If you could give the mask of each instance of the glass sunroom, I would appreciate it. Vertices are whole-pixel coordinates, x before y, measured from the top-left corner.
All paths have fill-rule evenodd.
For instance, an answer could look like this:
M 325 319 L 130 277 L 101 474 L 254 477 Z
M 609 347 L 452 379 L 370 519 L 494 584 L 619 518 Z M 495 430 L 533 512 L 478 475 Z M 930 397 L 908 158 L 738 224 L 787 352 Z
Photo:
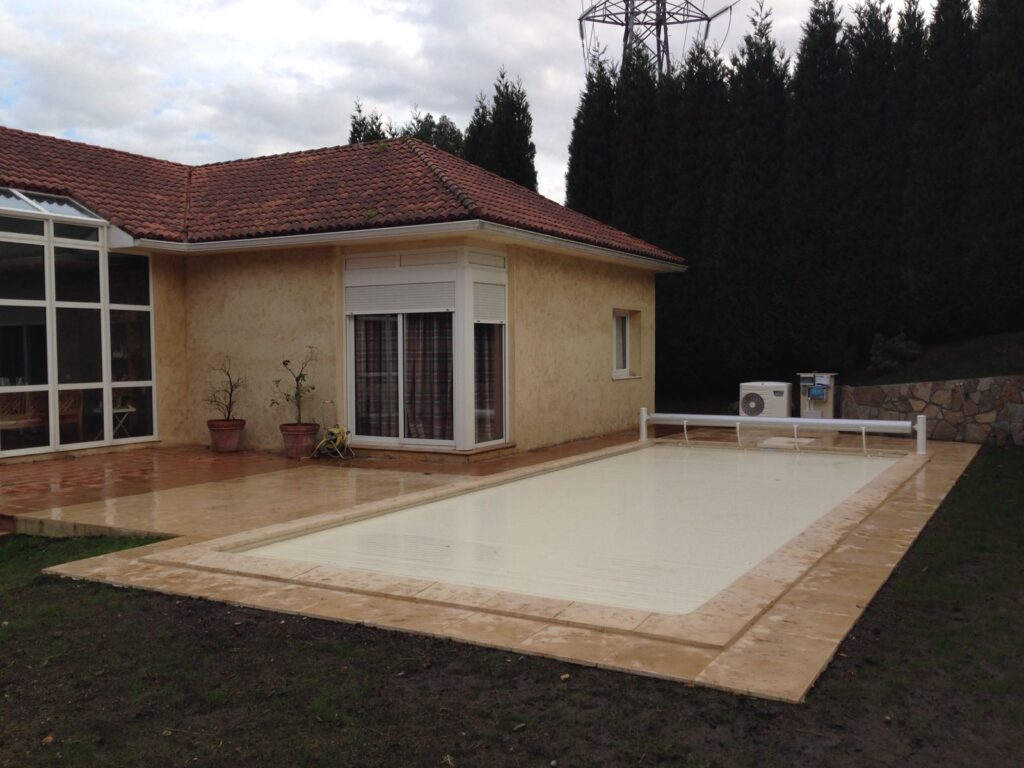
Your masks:
M 66 197 L 0 187 L 0 457 L 151 440 L 156 436 L 153 360 L 152 292 L 148 256 L 108 252 L 108 223 L 76 201 Z

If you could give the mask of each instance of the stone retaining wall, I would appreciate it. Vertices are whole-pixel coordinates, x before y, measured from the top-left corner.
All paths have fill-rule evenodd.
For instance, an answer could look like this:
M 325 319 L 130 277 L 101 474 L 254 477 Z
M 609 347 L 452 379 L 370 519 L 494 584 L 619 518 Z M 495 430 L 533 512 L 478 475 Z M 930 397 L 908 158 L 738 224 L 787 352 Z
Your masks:
M 922 412 L 928 418 L 928 435 L 930 439 L 992 444 L 1001 446 L 1024 445 L 1024 375 L 957 380 L 854 387 L 842 387 L 841 413 L 844 418 L 859 419 L 906 419 Z

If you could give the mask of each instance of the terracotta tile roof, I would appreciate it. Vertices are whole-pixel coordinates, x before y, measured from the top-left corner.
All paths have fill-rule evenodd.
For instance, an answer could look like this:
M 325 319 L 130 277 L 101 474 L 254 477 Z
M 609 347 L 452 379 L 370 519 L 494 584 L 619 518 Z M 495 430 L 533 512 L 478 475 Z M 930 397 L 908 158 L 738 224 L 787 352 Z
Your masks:
M 399 139 L 372 144 L 334 147 L 197 166 L 189 166 L 56 138 L 0 127 L 0 185 L 70 195 L 134 236 L 178 242 L 199 242 L 280 235 L 353 230 L 478 219 L 645 257 L 682 264 L 679 257 L 555 203 L 542 196 L 417 140 Z
M 185 216 L 189 166 L 7 128 L 0 127 L 0 185 L 70 196 L 134 236 L 170 240 L 181 240 Z

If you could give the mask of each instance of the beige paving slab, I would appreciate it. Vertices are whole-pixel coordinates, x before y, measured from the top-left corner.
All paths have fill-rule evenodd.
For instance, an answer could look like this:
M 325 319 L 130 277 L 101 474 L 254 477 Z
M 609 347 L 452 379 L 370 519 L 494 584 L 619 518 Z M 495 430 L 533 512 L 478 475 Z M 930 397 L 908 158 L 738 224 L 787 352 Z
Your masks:
M 467 479 L 459 475 L 414 473 L 385 470 L 312 465 L 230 479 L 23 513 L 16 520 L 19 532 L 47 535 L 94 535 L 98 533 L 143 533 L 188 535 L 200 538 L 211 538 L 332 511 L 342 510 L 382 500 L 392 501 L 405 495 L 459 484 Z
M 634 637 L 624 649 L 614 651 L 602 660 L 601 666 L 624 670 L 662 678 L 678 680 L 693 680 L 718 656 L 718 652 L 710 649 L 693 647 L 662 641 Z
M 596 665 L 605 660 L 612 655 L 627 650 L 634 639 L 622 634 L 611 633 L 597 629 L 568 626 L 551 625 L 530 637 L 518 645 L 518 649 L 537 655 L 585 664 Z
M 696 676 L 696 682 L 708 686 L 791 703 L 801 702 L 814 682 L 830 661 L 838 646 L 835 641 L 813 638 L 797 638 L 792 635 L 779 633 L 760 635 L 751 633 L 743 637 L 731 648 L 721 654 Z

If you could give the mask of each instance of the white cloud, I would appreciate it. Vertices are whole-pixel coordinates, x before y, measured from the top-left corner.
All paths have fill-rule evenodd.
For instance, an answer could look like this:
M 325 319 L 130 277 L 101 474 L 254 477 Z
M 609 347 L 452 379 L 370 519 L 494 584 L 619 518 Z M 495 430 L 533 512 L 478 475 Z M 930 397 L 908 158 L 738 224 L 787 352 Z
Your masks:
M 449 115 L 464 128 L 479 91 L 489 92 L 499 66 L 522 78 L 531 103 L 541 192 L 561 202 L 564 195 L 564 171 L 572 118 L 583 81 L 582 53 L 576 23 L 581 4 L 567 0 L 405 0 L 133 0 L 10 0 L 0 10 L 0 124 L 77 139 L 184 162 L 205 162 L 345 143 L 349 116 L 355 98 L 401 122 L 413 108 Z M 794 53 L 809 0 L 775 0 L 776 31 L 788 51 Z M 752 0 L 742 0 L 734 14 L 725 49 L 732 50 L 742 37 Z M 616 49 L 616 35 L 609 29 L 600 33 L 612 52 Z M 712 28 L 711 37 L 719 40 L 727 29 L 724 21 Z

